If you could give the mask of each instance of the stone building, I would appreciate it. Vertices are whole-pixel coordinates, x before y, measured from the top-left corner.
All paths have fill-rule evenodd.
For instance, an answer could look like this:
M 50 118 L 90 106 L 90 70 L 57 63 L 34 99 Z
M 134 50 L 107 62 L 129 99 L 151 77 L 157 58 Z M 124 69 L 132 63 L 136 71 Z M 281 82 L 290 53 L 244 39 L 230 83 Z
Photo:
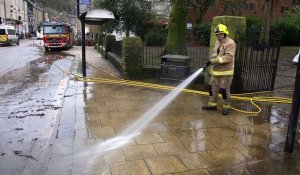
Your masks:
M 10 25 L 15 27 L 18 34 L 23 37 L 24 35 L 22 34 L 30 33 L 34 33 L 36 30 L 38 24 L 48 19 L 48 15 L 43 8 L 39 7 L 36 3 L 35 0 L 0 0 L 0 13 L 1 23 L 3 24 Z
M 48 13 L 43 9 L 45 8 L 40 7 L 36 4 L 35 0 L 26 0 L 28 4 L 28 17 L 29 29 L 29 33 L 35 34 L 36 30 L 37 32 L 37 28 L 42 22 L 46 21 L 49 21 Z
M 22 34 L 26 33 L 28 32 L 28 28 L 27 9 L 27 2 L 23 0 L 0 0 L 0 16 L 2 20 L 2 23 L 5 24 L 15 26 L 16 30 L 17 33 Z

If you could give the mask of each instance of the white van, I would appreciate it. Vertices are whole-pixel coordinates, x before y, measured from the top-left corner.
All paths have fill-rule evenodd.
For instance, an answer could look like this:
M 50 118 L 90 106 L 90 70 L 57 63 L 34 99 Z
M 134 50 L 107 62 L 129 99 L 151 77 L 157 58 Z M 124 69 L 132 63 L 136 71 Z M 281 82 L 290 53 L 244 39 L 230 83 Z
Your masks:
M 43 38 L 43 33 L 42 29 L 39 33 L 39 31 L 36 31 L 37 40 L 42 40 Z
M 16 34 L 16 31 L 14 27 L 12 26 L 4 25 L 0 25 L 0 45 L 10 45 L 15 44 L 19 45 L 19 38 Z

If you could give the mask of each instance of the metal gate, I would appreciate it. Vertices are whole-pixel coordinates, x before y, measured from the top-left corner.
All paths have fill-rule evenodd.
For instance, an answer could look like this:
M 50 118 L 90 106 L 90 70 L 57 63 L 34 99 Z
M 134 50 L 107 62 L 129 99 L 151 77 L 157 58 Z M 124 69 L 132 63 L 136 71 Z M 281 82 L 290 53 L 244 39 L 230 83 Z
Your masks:
M 280 49 L 280 37 L 274 37 L 270 39 L 268 46 L 266 45 L 258 44 L 258 38 L 249 38 L 242 42 L 237 43 L 237 49 L 235 63 L 235 70 L 233 82 L 232 87 L 232 92 L 245 92 L 264 91 L 273 90 L 275 81 L 277 68 L 278 60 Z

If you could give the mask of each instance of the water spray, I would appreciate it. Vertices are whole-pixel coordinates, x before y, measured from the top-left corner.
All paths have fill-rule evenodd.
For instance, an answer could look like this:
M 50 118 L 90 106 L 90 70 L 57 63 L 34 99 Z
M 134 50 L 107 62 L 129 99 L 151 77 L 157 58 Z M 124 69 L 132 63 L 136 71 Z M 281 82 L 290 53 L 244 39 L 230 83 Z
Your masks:
M 180 93 L 184 89 L 203 71 L 203 68 L 200 68 L 200 69 L 187 78 L 187 79 L 180 84 L 173 90 L 170 92 L 160 100 L 152 107 L 149 109 L 143 114 L 132 124 L 126 128 L 116 137 L 107 140 L 103 142 L 92 147 L 96 154 L 92 157 L 89 163 L 89 166 L 93 164 L 94 160 L 98 157 L 103 155 L 104 154 L 108 151 L 116 149 L 128 143 L 130 139 L 134 137 L 139 135 L 149 124 L 152 121 L 156 118 L 158 114 L 170 104 Z M 79 156 L 83 156 L 88 154 L 88 151 L 84 150 L 86 151 L 78 152 Z

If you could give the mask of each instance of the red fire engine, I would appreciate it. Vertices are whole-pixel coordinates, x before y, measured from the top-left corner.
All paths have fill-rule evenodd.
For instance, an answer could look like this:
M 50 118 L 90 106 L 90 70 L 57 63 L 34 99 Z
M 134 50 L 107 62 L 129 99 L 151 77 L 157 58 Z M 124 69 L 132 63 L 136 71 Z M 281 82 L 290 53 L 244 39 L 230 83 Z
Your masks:
M 56 48 L 62 48 L 67 49 L 73 47 L 73 33 L 72 29 L 68 24 L 60 22 L 49 22 L 43 24 L 43 35 L 44 47 L 46 51 Z

